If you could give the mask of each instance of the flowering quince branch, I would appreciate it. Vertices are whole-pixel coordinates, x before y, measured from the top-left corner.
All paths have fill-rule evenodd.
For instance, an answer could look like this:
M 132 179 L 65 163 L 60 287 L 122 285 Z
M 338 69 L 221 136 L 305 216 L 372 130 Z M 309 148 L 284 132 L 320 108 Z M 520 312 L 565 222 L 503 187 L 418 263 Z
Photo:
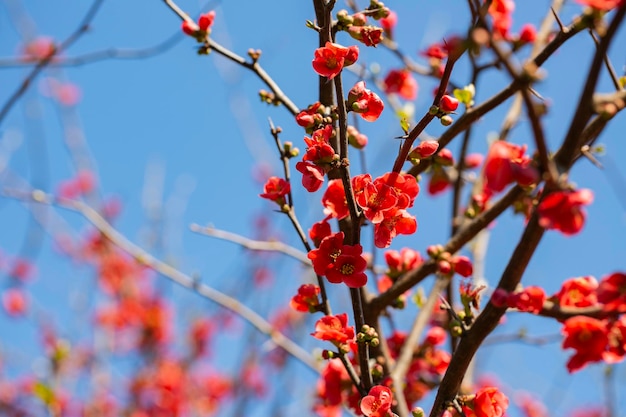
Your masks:
M 37 64 L 16 90 L 5 103 L 0 110 L 0 126 L 18 99 L 24 95 L 35 79 L 53 60 L 56 56 L 67 49 L 79 39 L 84 34 L 88 31 L 92 20 L 94 19 L 100 8 L 104 0 L 95 0 L 92 4 L 85 16 L 75 31 L 70 34 L 64 41 L 57 45 L 50 48 L 50 50 Z
M 143 265 L 158 272 L 165 277 L 179 285 L 189 289 L 201 296 L 233 312 L 256 328 L 260 332 L 269 336 L 274 343 L 314 371 L 318 373 L 318 365 L 305 350 L 283 334 L 275 329 L 273 325 L 255 312 L 237 300 L 215 289 L 180 271 L 168 264 L 154 257 L 130 241 L 113 227 L 108 222 L 100 213 L 81 201 L 65 199 L 60 200 L 39 190 L 33 190 L 29 192 L 4 188 L 3 195 L 13 198 L 51 206 L 58 206 L 79 213 L 109 240 L 115 245 L 127 253 Z
M 294 116 L 299 113 L 299 109 L 282 90 L 278 85 L 260 65 L 257 59 L 254 59 L 250 62 L 214 41 L 211 37 L 207 37 L 204 41 L 207 48 L 214 51 L 236 63 L 254 72 L 272 91 L 277 101 L 283 104 L 290 113 Z M 164 0 L 167 6 L 180 17 L 183 22 L 190 22 L 195 25 L 192 19 L 174 2 L 170 0 Z
M 444 247 L 445 252 L 455 253 L 459 250 L 515 202 L 524 192 L 521 187 L 515 186 L 504 196 L 490 207 L 460 229 L 448 242 Z M 434 260 L 423 263 L 419 268 L 408 272 L 399 277 L 392 287 L 378 296 L 371 299 L 368 304 L 368 310 L 371 310 L 375 316 L 385 307 L 391 305 L 396 298 L 431 274 L 436 272 L 436 263 Z
M 392 172 L 398 173 L 401 171 L 414 142 L 434 118 L 437 115 L 429 111 L 428 111 L 417 124 L 408 134 L 396 159 L 393 166 Z M 456 45 L 450 53 L 435 97 L 433 100 L 433 106 L 438 106 L 446 91 L 451 73 L 455 63 L 466 50 L 466 46 Z
M 439 145 L 439 149 L 443 149 L 459 134 L 464 131 L 480 118 L 504 102 L 526 85 L 514 79 L 511 84 L 506 87 L 489 99 L 484 102 L 469 109 L 461 116 L 447 129 L 443 133 L 438 139 Z M 538 68 L 542 66 L 551 55 L 555 52 L 567 41 L 585 28 L 576 22 L 571 24 L 562 31 L 559 31 L 553 39 L 532 59 L 531 64 Z M 408 172 L 412 175 L 417 176 L 426 170 L 431 164 L 431 159 L 424 159 L 421 163 L 410 168 Z

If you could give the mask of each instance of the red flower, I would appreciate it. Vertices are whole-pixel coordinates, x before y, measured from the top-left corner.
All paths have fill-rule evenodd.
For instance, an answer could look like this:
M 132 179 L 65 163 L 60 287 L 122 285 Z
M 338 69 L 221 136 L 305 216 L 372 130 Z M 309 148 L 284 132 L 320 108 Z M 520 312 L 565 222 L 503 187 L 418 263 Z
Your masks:
M 430 345 L 432 346 L 436 346 L 440 345 L 444 343 L 447 337 L 447 332 L 442 327 L 438 326 L 432 326 L 428 331 L 426 335 L 424 340 L 424 344 Z
M 608 331 L 606 322 L 596 319 L 584 316 L 575 316 L 565 321 L 562 333 L 565 337 L 562 344 L 562 349 L 571 348 L 577 352 L 569 359 L 567 365 L 568 371 L 571 373 L 584 367 L 587 363 L 601 361 L 608 342 Z
M 207 32 L 212 25 L 215 17 L 215 11 L 211 11 L 204 14 L 200 15 L 198 19 L 198 23 L 199 29 L 205 32 Z
M 281 207 L 286 204 L 285 197 L 290 191 L 290 183 L 282 178 L 276 177 L 270 177 L 267 181 L 264 187 L 264 193 L 258 195 L 261 197 L 275 202 Z
M 387 264 L 389 268 L 387 274 L 396 277 L 403 273 L 419 267 L 424 262 L 420 254 L 420 253 L 410 248 L 402 248 L 400 252 L 393 250 L 387 250 L 384 255 Z
M 607 11 L 622 5 L 624 2 L 624 0 L 575 0 L 580 4 L 588 6 L 598 10 Z
M 341 254 L 336 258 L 333 267 L 327 270 L 326 275 L 329 282 L 334 283 L 344 283 L 351 288 L 358 288 L 364 286 L 367 282 L 367 276 L 364 272 L 367 266 L 367 262 L 362 255 L 362 245 L 356 245 L 350 246 L 345 244 L 341 250 Z
M 308 254 L 308 258 L 312 261 L 313 267 L 317 275 L 325 275 L 330 283 L 339 283 L 343 282 L 348 286 L 352 288 L 360 287 L 366 284 L 367 280 L 367 276 L 364 272 L 367 266 L 367 261 L 362 257 L 362 245 L 343 245 L 344 236 L 343 232 L 339 232 L 323 239 L 319 248 L 311 250 Z
M 393 398 L 391 390 L 387 386 L 377 385 L 371 388 L 367 396 L 363 397 L 360 403 L 360 409 L 365 416 L 372 417 L 386 417 L 392 404 Z
M 303 158 L 303 161 L 310 161 L 317 165 L 324 166 L 339 158 L 330 144 L 330 139 L 333 134 L 333 127 L 327 124 L 324 128 L 315 130 L 310 138 L 305 136 L 304 140 L 307 147 L 306 153 Z
M 310 284 L 306 284 L 299 287 L 298 292 L 290 301 L 290 305 L 294 310 L 302 312 L 314 312 L 316 308 L 319 304 L 318 295 L 321 290 L 317 285 Z
M 210 29 L 213 23 L 215 16 L 215 11 L 211 11 L 204 14 L 200 15 L 198 19 L 197 24 L 191 21 L 184 20 L 181 27 L 183 32 L 188 35 L 193 37 L 197 37 L 199 40 L 206 37 L 206 35 L 210 33 Z
M 302 184 L 307 191 L 312 192 L 319 190 L 323 184 L 324 180 L 324 169 L 310 162 L 306 161 L 307 162 L 300 162 L 296 163 L 296 169 L 303 174 L 302 180 Z
M 622 361 L 626 355 L 626 315 L 622 315 L 618 320 L 613 323 L 609 331 L 609 342 L 606 350 L 603 355 L 603 359 L 608 363 L 616 363 Z
M 390 246 L 392 239 L 396 237 L 398 233 L 408 235 L 415 233 L 417 229 L 417 222 L 414 216 L 413 216 L 403 209 L 394 209 L 386 212 L 384 220 L 380 223 L 375 225 L 374 236 L 375 246 L 379 248 L 386 248 Z
M 353 38 L 361 42 L 367 46 L 375 46 L 379 44 L 382 40 L 383 29 L 379 27 L 373 26 L 361 26 L 351 25 L 347 30 L 348 34 Z
M 314 243 L 315 247 L 319 247 L 320 244 L 323 239 L 331 234 L 331 227 L 328 221 L 328 217 L 322 220 L 313 224 L 313 225 L 309 230 L 309 236 Z
M 391 37 L 393 29 L 394 29 L 397 23 L 398 18 L 396 13 L 393 11 L 389 11 L 387 17 L 381 18 L 379 21 L 382 27 L 385 31 L 388 36 Z
M 529 286 L 518 292 L 509 294 L 507 301 L 508 307 L 519 309 L 517 310 L 538 314 L 541 310 L 546 299 L 546 295 L 543 289 L 537 286 Z
M 321 76 L 331 79 L 340 73 L 344 66 L 352 65 L 358 58 L 359 51 L 357 46 L 345 47 L 335 43 L 327 42 L 325 46 L 316 49 L 312 63 L 314 70 Z
M 508 185 L 513 182 L 517 182 L 523 186 L 527 186 L 537 182 L 539 178 L 537 170 L 530 163 L 530 158 L 524 154 L 526 149 L 526 146 L 521 146 L 498 140 L 492 144 L 486 157 L 484 172 L 485 182 L 484 187 L 486 194 L 493 194 L 501 191 Z
M 464 277 L 468 277 L 472 275 L 473 271 L 473 267 L 472 263 L 468 257 L 464 256 L 456 256 L 450 260 L 451 265 L 456 273 Z
M 339 348 L 345 347 L 348 343 L 354 339 L 354 328 L 351 326 L 347 326 L 347 314 L 343 313 L 335 316 L 325 316 L 318 320 L 315 325 L 315 332 L 310 334 L 320 340 L 329 341 Z
M 346 218 L 349 214 L 349 211 L 345 194 L 343 183 L 341 179 L 334 179 L 329 181 L 328 187 L 322 198 L 322 205 L 325 207 L 324 212 L 328 215 L 339 220 Z
M 363 119 L 372 122 L 378 119 L 384 108 L 384 105 L 381 99 L 373 92 L 365 88 L 365 81 L 359 81 L 350 91 L 348 97 L 348 105 L 350 109 L 356 113 L 360 114 Z
M 560 231 L 566 235 L 572 235 L 578 233 L 584 225 L 585 219 L 585 214 L 581 206 L 590 204 L 593 200 L 593 194 L 591 190 L 585 189 L 577 191 L 558 191 L 548 195 L 541 202 L 538 207 L 539 225 L 547 229 L 555 229 Z
M 433 165 L 432 173 L 429 179 L 427 190 L 430 195 L 436 195 L 441 193 L 448 189 L 451 183 L 450 179 L 445 171 L 441 166 L 437 165 Z
M 477 417 L 502 417 L 509 405 L 509 401 L 507 397 L 495 387 L 486 387 L 479 390 L 476 394 L 474 401 L 474 406 L 473 410 L 476 416 Z
M 383 183 L 369 182 L 365 186 L 361 191 L 355 194 L 357 204 L 361 207 L 366 218 L 374 224 L 382 222 L 384 218 L 384 212 L 395 207 L 398 201 L 395 191 L 393 188 Z
M 420 55 L 430 58 L 430 59 L 439 61 L 447 57 L 448 53 L 447 49 L 444 45 L 440 44 L 433 44 L 428 47 L 425 51 L 420 52 Z
M 523 25 L 520 31 L 519 38 L 519 42 L 523 43 L 523 44 L 527 43 L 531 43 L 535 41 L 536 37 L 536 29 L 534 25 L 530 24 L 527 24 Z
M 623 313 L 626 312 L 626 274 L 617 272 L 602 278 L 597 290 L 597 298 L 600 303 L 604 304 L 604 310 L 606 311 Z
M 408 70 L 403 69 L 401 70 L 391 70 L 384 79 L 384 85 L 385 93 L 388 94 L 396 93 L 406 100 L 414 100 L 417 95 L 418 85 L 416 81 Z
M 415 177 L 410 174 L 400 174 L 392 172 L 389 172 L 376 179 L 373 183 L 377 185 L 384 184 L 392 187 L 396 194 L 398 201 L 396 208 L 403 209 L 412 207 L 415 199 L 419 193 L 419 186 Z
M 555 296 L 560 306 L 585 307 L 595 305 L 597 302 L 596 290 L 598 287 L 598 283 L 594 277 L 590 276 L 586 276 L 584 277 L 580 277 L 568 279 L 563 283 L 559 292 Z
M 296 123 L 301 126 L 307 129 L 313 128 L 322 123 L 324 117 L 319 111 L 321 104 L 320 102 L 316 102 L 307 108 L 296 115 Z
M 28 304 L 27 298 L 22 290 L 18 289 L 6 289 L 2 295 L 2 304 L 6 312 L 11 316 L 16 317 L 22 315 L 26 311 Z
M 489 13 L 493 19 L 493 27 L 494 35 L 503 39 L 510 39 L 509 31 L 512 24 L 512 12 L 514 11 L 515 5 L 514 0 L 494 0 L 489 8 Z
M 343 232 L 338 232 L 323 239 L 320 244 L 319 248 L 310 251 L 307 256 L 312 262 L 314 270 L 317 275 L 325 275 L 328 270 L 333 267 L 335 261 L 342 251 L 344 236 Z
M 350 145 L 357 149 L 363 149 L 367 145 L 368 141 L 368 137 L 364 134 L 360 133 L 354 126 L 350 125 L 347 128 L 347 134 L 348 140 Z

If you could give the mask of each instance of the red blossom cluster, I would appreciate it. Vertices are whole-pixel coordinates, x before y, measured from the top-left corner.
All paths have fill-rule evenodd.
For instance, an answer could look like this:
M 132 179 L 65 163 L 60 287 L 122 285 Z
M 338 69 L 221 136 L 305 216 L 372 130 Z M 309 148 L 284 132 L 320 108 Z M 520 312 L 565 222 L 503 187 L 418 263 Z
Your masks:
M 351 380 L 345 368 L 340 359 L 336 358 L 327 361 L 326 365 L 322 370 L 317 386 L 316 404 L 314 406 L 314 410 L 319 416 L 326 417 L 342 417 L 343 404 L 347 404 L 352 410 L 360 412 L 359 402 L 361 397 Z
M 299 287 L 298 292 L 290 301 L 290 305 L 294 310 L 302 312 L 315 312 L 319 306 L 318 296 L 320 293 L 320 287 L 316 285 L 310 284 L 305 284 Z
M 408 213 L 407 209 L 412 207 L 419 192 L 419 186 L 414 176 L 407 174 L 400 174 L 389 172 L 373 180 L 370 174 L 363 174 L 355 176 L 352 180 L 352 186 L 357 204 L 363 211 L 364 216 L 374 225 L 374 242 L 377 247 L 382 248 L 389 247 L 393 239 L 399 234 L 413 234 L 417 229 L 417 222 L 414 216 Z
M 509 404 L 508 398 L 496 387 L 484 387 L 477 391 L 473 399 L 464 403 L 463 410 L 466 416 L 471 417 L 502 417 L 504 416 Z

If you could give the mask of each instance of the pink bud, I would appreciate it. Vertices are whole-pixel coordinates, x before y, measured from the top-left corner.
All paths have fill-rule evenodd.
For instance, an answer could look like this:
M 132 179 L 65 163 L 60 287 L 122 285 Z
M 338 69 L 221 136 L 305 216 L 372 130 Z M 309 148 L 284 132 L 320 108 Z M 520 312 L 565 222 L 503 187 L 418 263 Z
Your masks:
M 215 11 L 210 11 L 210 12 L 203 14 L 199 17 L 198 22 L 199 29 L 206 32 L 210 27 L 213 23 L 215 16 Z

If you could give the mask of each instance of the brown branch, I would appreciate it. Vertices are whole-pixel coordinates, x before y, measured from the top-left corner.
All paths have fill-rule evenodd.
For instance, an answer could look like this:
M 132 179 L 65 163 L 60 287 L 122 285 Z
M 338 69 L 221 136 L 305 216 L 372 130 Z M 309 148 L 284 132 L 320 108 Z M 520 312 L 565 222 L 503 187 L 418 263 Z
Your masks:
M 457 349 L 454 353 L 449 366 L 438 390 L 431 412 L 430 417 L 437 417 L 444 408 L 446 403 L 453 400 L 457 394 L 464 376 L 476 352 L 486 337 L 497 325 L 506 309 L 495 307 L 489 302 L 469 330 L 461 340 Z M 523 273 L 545 230 L 538 225 L 536 213 L 531 218 L 514 251 L 501 277 L 498 287 L 511 292 L 520 281 Z
M 250 62 L 216 42 L 212 38 L 208 38 L 205 42 L 206 46 L 213 50 L 219 54 L 249 70 L 256 74 L 273 93 L 278 101 L 282 103 L 293 116 L 299 114 L 299 109 L 282 90 L 269 74 L 262 68 L 258 62 L 254 60 Z M 188 14 L 178 7 L 176 3 L 171 0 L 164 0 L 167 6 L 184 21 L 192 21 Z
M 595 54 L 589 69 L 585 84 L 582 91 L 577 108 L 572 118 L 569 128 L 562 145 L 558 151 L 554 156 L 555 161 L 559 170 L 563 171 L 571 165 L 580 149 L 580 133 L 585 127 L 593 112 L 592 99 L 597 81 L 598 80 L 604 57 L 612 40 L 626 14 L 626 4 L 622 4 L 617 10 L 604 36 L 597 47 Z

